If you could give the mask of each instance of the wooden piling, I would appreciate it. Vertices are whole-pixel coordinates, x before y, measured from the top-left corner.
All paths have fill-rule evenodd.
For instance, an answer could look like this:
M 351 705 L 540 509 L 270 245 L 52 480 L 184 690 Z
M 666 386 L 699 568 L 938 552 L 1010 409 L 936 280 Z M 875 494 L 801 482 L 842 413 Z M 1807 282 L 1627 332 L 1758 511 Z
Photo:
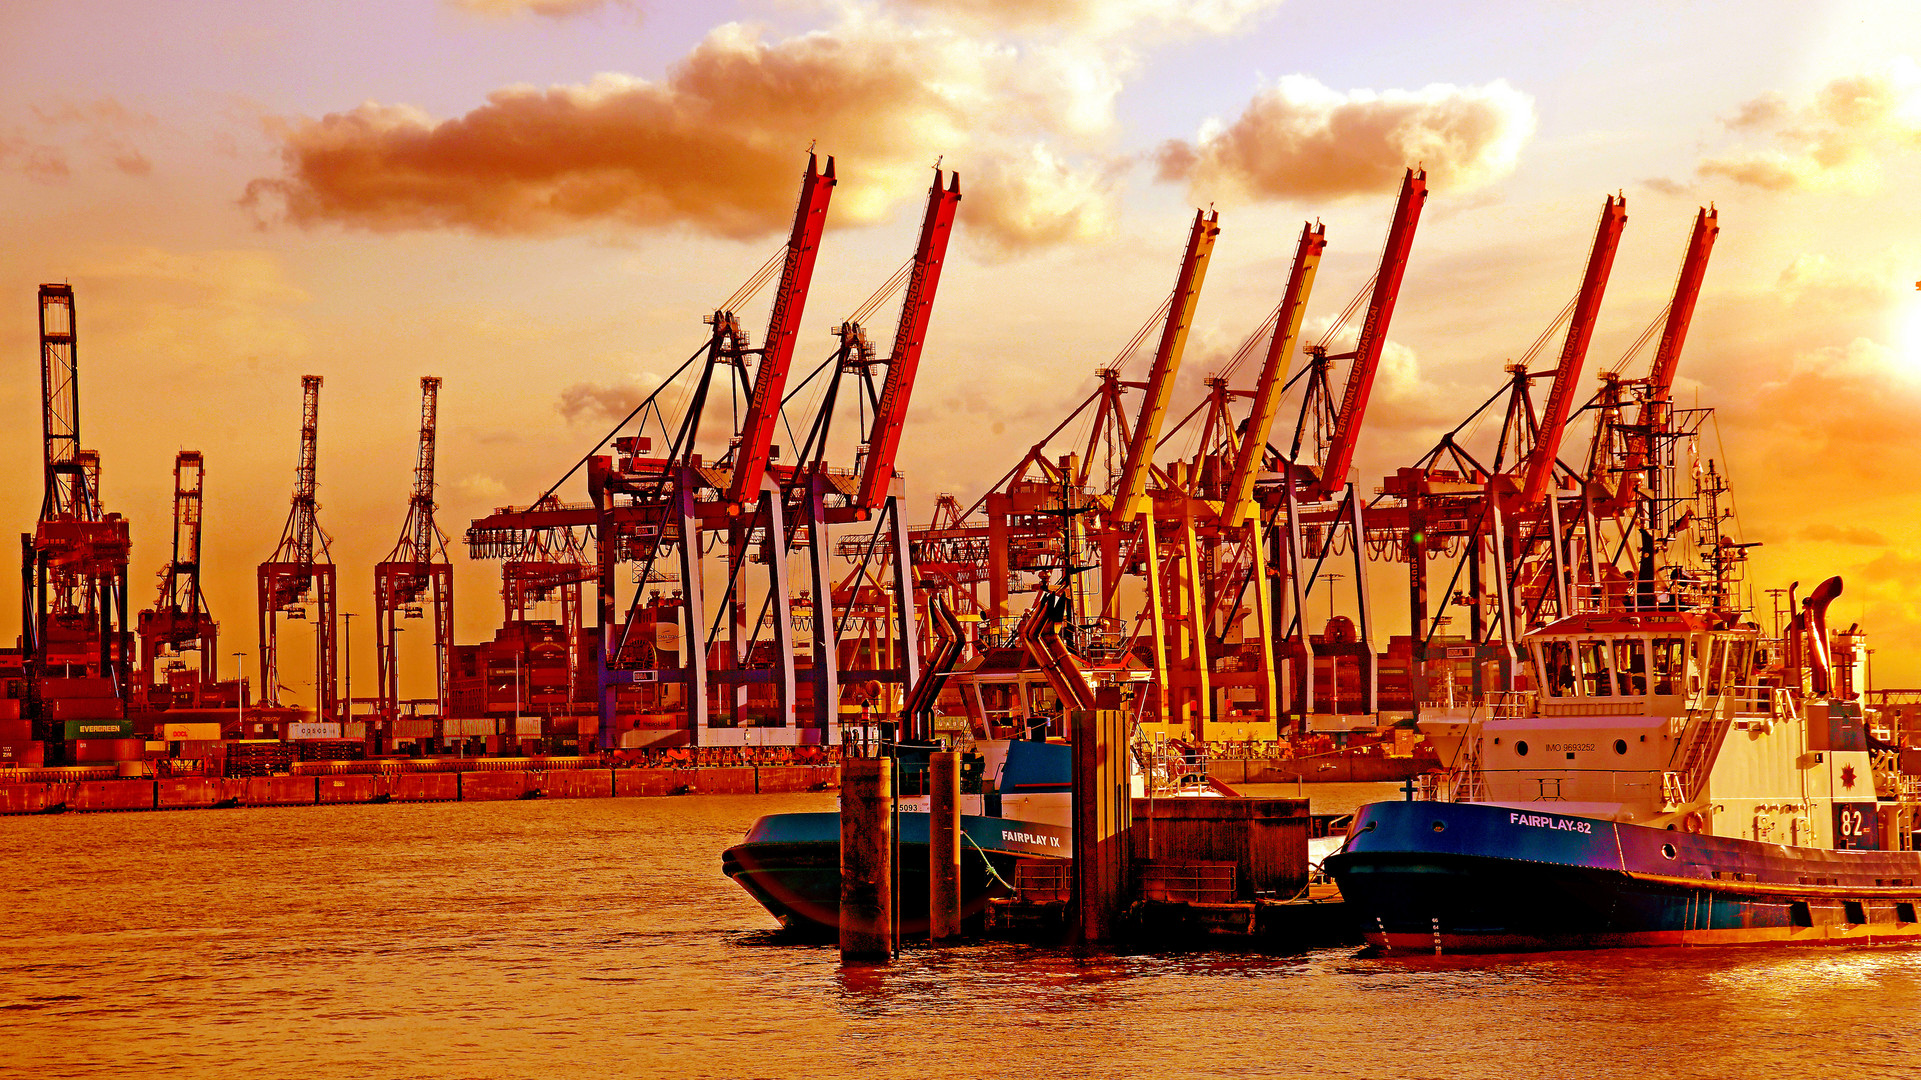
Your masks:
M 1077 940 L 1086 943 L 1108 942 L 1115 938 L 1125 906 L 1130 863 L 1132 803 L 1125 714 L 1117 708 L 1073 710 L 1074 933 Z
M 841 839 L 841 886 L 839 912 L 839 942 L 842 962 L 888 962 L 894 953 L 893 871 L 894 837 L 892 760 L 885 758 L 848 758 L 842 764 L 840 811 Z
M 958 937 L 961 932 L 961 897 L 960 754 L 955 751 L 937 751 L 930 754 L 929 773 L 929 938 L 935 942 Z

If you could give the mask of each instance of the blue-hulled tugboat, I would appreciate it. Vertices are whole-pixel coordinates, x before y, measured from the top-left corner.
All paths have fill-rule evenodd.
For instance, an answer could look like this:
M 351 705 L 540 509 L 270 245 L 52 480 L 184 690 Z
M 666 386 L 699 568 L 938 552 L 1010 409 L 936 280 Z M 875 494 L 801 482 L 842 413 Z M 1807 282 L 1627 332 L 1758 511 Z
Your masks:
M 1389 951 L 1508 951 L 1626 946 L 1758 943 L 1845 944 L 1921 939 L 1921 855 L 1912 850 L 1916 814 L 1893 747 L 1874 737 L 1857 690 L 1864 651 L 1858 633 L 1828 634 L 1825 607 L 1842 589 L 1836 577 L 1810 595 L 1780 642 L 1764 642 L 1757 627 L 1724 614 L 1662 610 L 1586 612 L 1548 624 L 1523 638 L 1534 690 L 1491 695 L 1487 707 L 1465 723 L 1424 723 L 1454 766 L 1410 801 L 1371 803 L 1357 814 L 1344 849 L 1324 861 L 1372 946 Z
M 991 897 L 1009 895 L 1017 861 L 1038 859 L 1068 861 L 1071 857 L 1071 748 L 1063 744 L 999 740 L 976 743 L 981 769 L 979 791 L 961 794 L 963 919 L 981 915 Z M 798 933 L 831 935 L 837 932 L 840 889 L 840 828 L 838 812 L 774 814 L 757 820 L 741 843 L 724 851 L 721 868 L 787 928 Z M 900 799 L 898 903 L 902 935 L 912 937 L 926 934 L 929 820 L 925 795 L 904 794 Z M 906 791 L 914 791 L 914 778 L 925 765 L 925 751 L 905 750 L 902 772 Z

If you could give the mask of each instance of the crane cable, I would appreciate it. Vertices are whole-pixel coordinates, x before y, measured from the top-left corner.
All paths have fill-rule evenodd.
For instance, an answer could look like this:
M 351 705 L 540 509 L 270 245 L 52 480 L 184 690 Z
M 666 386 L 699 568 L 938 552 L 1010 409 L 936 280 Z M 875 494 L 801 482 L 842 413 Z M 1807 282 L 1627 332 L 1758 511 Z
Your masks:
M 720 310 L 735 311 L 754 297 L 772 279 L 777 269 L 783 267 L 788 250 L 788 245 L 783 243 L 765 263 L 721 305 Z

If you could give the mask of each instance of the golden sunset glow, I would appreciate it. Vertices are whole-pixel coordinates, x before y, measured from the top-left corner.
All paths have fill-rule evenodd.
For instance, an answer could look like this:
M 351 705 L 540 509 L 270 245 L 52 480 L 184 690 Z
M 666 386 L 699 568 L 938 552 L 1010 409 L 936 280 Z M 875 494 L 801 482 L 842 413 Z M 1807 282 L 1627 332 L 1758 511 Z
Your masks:
M 133 521 L 135 608 L 166 561 L 172 457 L 181 448 L 206 452 L 208 601 L 238 642 L 253 636 L 253 567 L 271 551 L 288 509 L 302 373 L 321 374 L 320 522 L 333 535 L 345 611 L 370 608 L 371 567 L 393 543 L 406 510 L 419 377 L 442 376 L 439 508 L 446 529 L 543 492 L 704 339 L 701 321 L 777 248 L 808 146 L 835 157 L 840 174 L 795 370 L 827 355 L 829 327 L 859 306 L 907 256 L 930 166 L 958 170 L 964 199 L 901 454 L 911 519 L 924 520 L 941 491 L 969 502 L 1061 418 L 1164 296 L 1194 207 L 1218 208 L 1222 230 L 1171 409 L 1180 414 L 1275 303 L 1302 220 L 1323 220 L 1329 244 L 1307 326 L 1325 326 L 1370 275 L 1401 169 L 1424 163 L 1434 192 L 1410 260 L 1380 386 L 1355 462 L 1365 488 L 1425 450 L 1484 398 L 1573 293 L 1601 198 L 1624 192 L 1629 217 L 1584 378 L 1619 359 L 1666 303 L 1695 208 L 1714 203 L 1722 226 L 1680 370 L 1676 394 L 1719 409 L 1716 455 L 1731 477 L 1756 589 L 1840 572 L 1849 582 L 1840 607 L 1874 634 L 1878 683 L 1921 684 L 1921 595 L 1910 538 L 1921 531 L 1921 318 L 1921 241 L 1911 224 L 1921 179 L 1921 13 L 1906 3 L 1764 4 L 1734 20 L 1692 6 L 1490 4 L 1477 11 L 1393 3 L 909 0 L 701 4 L 536 0 L 160 5 L 84 2 L 13 9 L 0 98 L 1 353 L 8 357 L 0 510 L 27 529 L 40 501 L 34 287 L 69 280 L 77 293 L 84 440 L 101 450 L 106 501 Z M 459 637 L 477 640 L 500 620 L 498 571 L 457 554 Z M 17 612 L 17 576 L 0 573 L 0 605 Z

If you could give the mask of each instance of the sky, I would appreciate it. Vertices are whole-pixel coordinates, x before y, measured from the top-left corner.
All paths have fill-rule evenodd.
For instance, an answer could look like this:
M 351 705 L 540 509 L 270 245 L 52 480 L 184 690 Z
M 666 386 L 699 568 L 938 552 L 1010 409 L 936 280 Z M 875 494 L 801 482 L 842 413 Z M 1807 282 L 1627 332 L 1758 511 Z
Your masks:
M 1620 360 L 1666 304 L 1696 207 L 1714 203 L 1722 226 L 1677 381 L 1677 400 L 1718 409 L 1707 452 L 1729 473 L 1758 588 L 1844 576 L 1833 619 L 1868 629 L 1878 686 L 1921 686 L 1921 434 L 1921 244 L 1912 207 L 1921 176 L 1921 9 L 1910 3 L 1388 2 L 1384 0 L 766 0 L 695 4 L 621 0 L 184 0 L 166 5 L 80 1 L 0 9 L 0 314 L 1 518 L 30 531 L 40 500 L 35 286 L 65 280 L 76 289 L 82 441 L 102 453 L 104 502 L 133 522 L 132 606 L 150 605 L 169 552 L 173 453 L 206 453 L 206 588 L 227 652 L 255 652 L 253 567 L 271 554 L 286 518 L 298 443 L 301 374 L 322 374 L 319 494 L 346 611 L 371 612 L 372 567 L 398 540 L 412 478 L 421 375 L 441 376 L 438 518 L 456 548 L 458 639 L 482 640 L 500 620 L 497 570 L 467 561 L 457 542 L 469 519 L 541 494 L 706 338 L 702 321 L 781 245 L 809 146 L 835 157 L 839 176 L 795 366 L 802 372 L 829 353 L 829 333 L 910 255 L 931 165 L 958 171 L 963 194 L 901 457 L 914 520 L 944 491 L 970 502 L 1078 400 L 1168 292 L 1195 207 L 1218 209 L 1222 223 L 1174 409 L 1177 416 L 1278 300 L 1303 219 L 1326 224 L 1328 248 L 1306 322 L 1322 330 L 1371 275 L 1403 168 L 1423 164 L 1431 186 L 1357 461 L 1363 484 L 1415 459 L 1487 396 L 1576 291 L 1603 197 L 1624 193 L 1629 216 L 1582 383 Z M 18 611 L 17 577 L 0 573 L 0 606 Z M 741 312 L 757 341 L 770 296 Z M 892 304 L 876 317 L 875 340 L 891 335 Z M 354 670 L 372 687 L 372 658 L 357 650 Z

